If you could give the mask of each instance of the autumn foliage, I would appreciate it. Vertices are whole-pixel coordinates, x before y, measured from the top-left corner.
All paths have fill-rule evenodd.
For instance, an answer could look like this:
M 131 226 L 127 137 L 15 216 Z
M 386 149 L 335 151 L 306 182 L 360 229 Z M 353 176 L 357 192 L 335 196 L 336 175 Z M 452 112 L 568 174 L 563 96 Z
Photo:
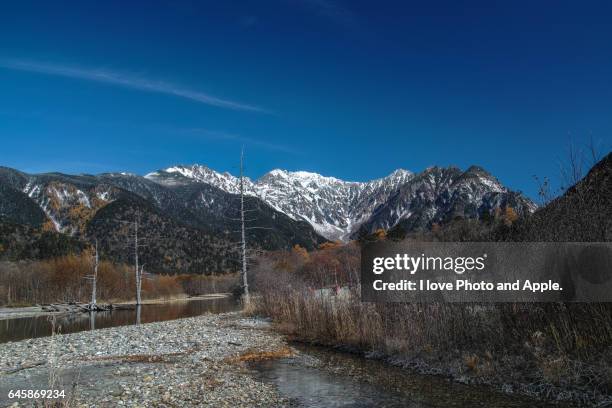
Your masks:
M 272 285 L 282 292 L 296 286 L 302 287 L 305 285 L 313 289 L 329 287 L 337 287 L 357 284 L 359 277 L 359 262 L 360 258 L 358 245 L 354 243 L 343 245 L 336 243 L 326 243 L 317 250 L 309 252 L 298 246 L 294 246 L 291 251 L 275 251 L 267 253 L 259 259 L 252 272 L 253 276 L 253 282 L 256 290 L 258 284 Z
M 14 305 L 37 304 L 69 302 L 88 302 L 91 297 L 91 281 L 86 278 L 92 273 L 92 258 L 87 250 L 80 255 L 71 255 L 42 261 L 6 262 L 0 263 L 0 305 Z M 97 298 L 104 301 L 130 300 L 134 298 L 135 290 L 135 280 L 133 267 L 125 264 L 115 264 L 108 261 L 101 261 L 98 269 Z M 179 295 L 185 292 L 183 286 L 177 276 L 161 275 L 149 275 L 143 282 L 143 297 L 148 298 L 164 298 Z

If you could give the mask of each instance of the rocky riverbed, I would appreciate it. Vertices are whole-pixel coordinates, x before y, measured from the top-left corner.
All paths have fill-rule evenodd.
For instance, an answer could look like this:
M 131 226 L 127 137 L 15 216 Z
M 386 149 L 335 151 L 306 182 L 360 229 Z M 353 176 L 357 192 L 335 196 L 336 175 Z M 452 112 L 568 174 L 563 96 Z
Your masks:
M 270 330 L 266 322 L 242 317 L 239 313 L 226 313 L 132 326 L 127 326 L 6 343 L 0 346 L 0 406 L 35 406 L 37 402 L 30 399 L 8 398 L 10 390 L 37 390 L 48 389 L 65 390 L 64 402 L 67 406 L 100 407 L 134 406 L 165 407 L 213 406 L 217 407 L 290 406 L 290 402 L 279 395 L 274 386 L 256 380 L 242 361 L 242 357 L 256 358 L 261 353 L 264 357 L 288 348 L 281 336 Z

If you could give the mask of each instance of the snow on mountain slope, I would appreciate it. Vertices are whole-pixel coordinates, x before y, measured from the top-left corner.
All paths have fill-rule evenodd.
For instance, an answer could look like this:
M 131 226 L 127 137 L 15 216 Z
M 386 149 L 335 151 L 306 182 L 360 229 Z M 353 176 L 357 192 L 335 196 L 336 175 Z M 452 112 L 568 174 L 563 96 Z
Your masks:
M 502 186 L 497 179 L 480 167 L 473 166 L 464 171 L 454 167 L 443 168 L 437 167 L 432 167 L 415 176 L 410 182 L 401 186 L 385 204 L 377 208 L 368 221 L 361 226 L 363 233 L 371 233 L 381 228 L 387 230 L 394 227 L 399 223 L 408 231 L 426 228 L 435 223 L 446 223 L 458 217 L 463 218 L 478 218 L 485 213 L 493 214 L 496 209 L 502 209 L 510 206 L 520 215 L 533 212 L 536 208 L 535 204 L 519 193 L 513 192 Z
M 56 231 L 71 234 L 82 232 L 86 222 L 94 215 L 96 210 L 113 199 L 113 190 L 108 186 L 98 186 L 76 185 L 68 180 L 62 180 L 61 178 L 51 179 L 47 176 L 31 176 L 27 183 L 21 191 L 40 206 Z
M 239 193 L 239 179 L 228 173 L 220 173 L 201 165 L 194 165 L 192 166 L 176 166 L 172 167 L 145 175 L 145 178 L 158 182 L 165 185 L 180 185 L 188 183 L 192 181 L 203 182 L 219 188 L 227 192 L 235 194 Z M 247 187 L 252 184 L 249 178 L 245 178 Z
M 289 217 L 286 221 L 304 221 L 311 225 L 318 234 L 330 240 L 346 240 L 363 233 L 371 233 L 380 228 L 387 230 L 398 226 L 408 231 L 429 228 L 434 223 L 445 223 L 457 218 L 476 218 L 497 213 L 511 206 L 519 215 L 535 211 L 535 204 L 521 194 L 506 189 L 497 179 L 480 167 L 473 166 L 464 171 L 455 167 L 430 167 L 417 175 L 405 170 L 397 170 L 386 177 L 366 182 L 350 182 L 305 171 L 290 171 L 275 169 L 255 181 L 245 178 L 244 187 L 246 195 L 256 197 L 272 209 Z M 144 177 L 125 173 L 109 173 L 97 175 L 68 175 L 56 173 L 30 175 L 6 168 L 0 168 L 0 182 L 4 184 L 4 196 L 31 200 L 39 206 L 49 223 L 48 227 L 71 234 L 80 234 L 98 209 L 124 195 L 134 194 L 167 214 L 188 224 L 217 225 L 231 205 L 225 202 L 240 191 L 240 179 L 228 173 L 220 173 L 204 166 L 175 166 L 148 174 Z M 0 206 L 8 215 L 16 213 L 15 204 Z M 28 213 L 39 221 L 42 215 L 33 210 Z
M 330 177 L 325 177 L 315 173 L 301 172 L 290 172 L 282 170 L 273 170 L 255 182 L 254 188 L 257 195 L 272 206 L 295 219 L 303 219 L 307 221 L 322 235 L 329 239 L 337 239 L 344 240 L 363 223 L 367 220 L 376 206 L 386 201 L 391 193 L 412 177 L 412 173 L 404 170 L 399 170 L 384 178 L 366 182 L 349 182 Z
M 452 216 L 478 217 L 483 211 L 491 211 L 498 207 L 512 204 L 517 207 L 519 213 L 533 211 L 536 207 L 530 200 L 503 187 L 499 181 L 480 167 L 473 166 L 464 172 L 454 167 L 444 168 L 432 167 L 418 174 L 400 169 L 383 178 L 365 182 L 350 182 L 305 171 L 290 171 L 275 169 L 255 181 L 245 178 L 244 184 L 245 194 L 258 197 L 275 209 L 296 220 L 306 220 L 320 234 L 330 240 L 347 240 L 362 228 L 369 233 L 378 228 L 388 229 L 407 219 L 417 228 L 425 228 L 433 222 L 442 222 Z M 228 173 L 219 173 L 205 166 L 193 165 L 189 166 L 175 166 L 148 174 L 146 178 L 163 185 L 183 185 L 195 182 L 206 183 L 236 195 L 240 190 L 239 179 Z
M 375 207 L 385 202 L 391 193 L 413 176 L 411 172 L 404 170 L 397 170 L 387 177 L 367 182 L 349 182 L 304 171 L 289 172 L 285 170 L 275 169 L 266 174 L 255 182 L 245 177 L 245 194 L 259 197 L 270 206 L 296 220 L 307 220 L 318 233 L 329 239 L 345 239 L 370 217 Z M 146 178 L 164 185 L 178 185 L 194 182 L 208 183 L 225 191 L 236 194 L 240 192 L 239 179 L 228 173 L 219 173 L 204 166 L 194 165 L 192 166 L 175 166 L 145 175 Z

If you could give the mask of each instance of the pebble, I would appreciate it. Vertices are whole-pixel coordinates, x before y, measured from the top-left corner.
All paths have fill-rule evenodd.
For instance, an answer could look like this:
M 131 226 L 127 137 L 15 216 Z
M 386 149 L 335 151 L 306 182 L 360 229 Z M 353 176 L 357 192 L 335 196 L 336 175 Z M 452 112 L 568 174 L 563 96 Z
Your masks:
M 76 382 L 76 387 L 65 387 L 68 395 L 70 388 L 71 406 L 102 407 L 126 406 L 131 407 L 251 407 L 255 406 L 276 407 L 290 406 L 289 401 L 281 396 L 275 386 L 256 380 L 245 367 L 227 360 L 249 350 L 271 351 L 287 345 L 282 337 L 267 328 L 268 322 L 243 317 L 238 313 L 226 313 L 144 324 L 137 326 L 125 326 L 5 343 L 0 348 L 0 367 L 17 367 L 22 362 L 45 361 L 43 365 L 2 376 L 2 380 L 16 384 L 41 378 L 48 379 L 51 370 L 66 382 Z M 37 401 L 22 401 L 17 406 L 36 406 Z M 30 383 L 30 387 L 48 388 L 48 384 Z

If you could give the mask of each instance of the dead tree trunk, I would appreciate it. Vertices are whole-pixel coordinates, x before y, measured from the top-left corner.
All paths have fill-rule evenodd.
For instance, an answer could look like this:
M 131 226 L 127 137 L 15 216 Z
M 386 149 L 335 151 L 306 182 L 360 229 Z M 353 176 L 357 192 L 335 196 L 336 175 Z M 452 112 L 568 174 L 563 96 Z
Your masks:
M 97 306 L 97 278 L 99 263 L 98 243 L 96 239 L 95 243 L 94 264 L 92 279 L 92 291 L 90 309 L 95 310 Z
M 137 274 L 137 279 L 136 283 L 137 287 L 137 303 L 139 306 L 142 302 L 141 301 L 141 296 L 142 284 L 144 273 L 144 268 L 145 264 L 141 265 L 138 273 Z
M 141 270 L 139 266 L 138 248 L 139 248 L 138 238 L 139 218 L 139 213 L 136 214 L 136 219 L 134 223 L 134 256 L 135 262 L 136 296 L 136 304 L 141 306 Z
M 241 246 L 242 268 L 241 274 L 242 276 L 242 281 L 244 301 L 245 305 L 248 305 L 250 300 L 249 295 L 247 272 L 246 245 L 245 219 L 244 198 L 244 179 L 243 170 L 244 150 L 241 151 L 240 168 L 240 204 L 241 234 Z

